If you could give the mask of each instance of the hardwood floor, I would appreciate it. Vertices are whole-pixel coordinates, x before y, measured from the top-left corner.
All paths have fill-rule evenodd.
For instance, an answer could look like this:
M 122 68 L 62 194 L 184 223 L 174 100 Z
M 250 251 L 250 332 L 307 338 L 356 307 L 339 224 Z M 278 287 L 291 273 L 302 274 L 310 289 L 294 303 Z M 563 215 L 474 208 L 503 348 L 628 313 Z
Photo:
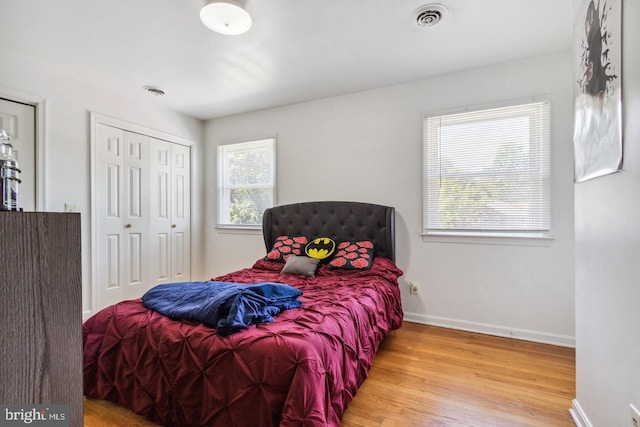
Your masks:
M 402 328 L 392 333 L 383 343 L 377 355 L 369 376 L 358 392 L 343 418 L 342 427 L 377 426 L 393 427 L 528 426 L 573 426 L 568 410 L 575 395 L 575 353 L 573 349 L 477 334 L 405 322 Z M 152 427 L 156 425 L 122 408 L 105 401 L 85 400 L 84 425 L 90 427 Z
M 471 426 L 573 426 L 568 410 L 575 395 L 575 353 L 572 349 L 409 323 L 405 323 L 401 329 L 391 334 L 382 344 L 369 376 L 345 414 L 342 426 L 432 426 L 436 427 Z

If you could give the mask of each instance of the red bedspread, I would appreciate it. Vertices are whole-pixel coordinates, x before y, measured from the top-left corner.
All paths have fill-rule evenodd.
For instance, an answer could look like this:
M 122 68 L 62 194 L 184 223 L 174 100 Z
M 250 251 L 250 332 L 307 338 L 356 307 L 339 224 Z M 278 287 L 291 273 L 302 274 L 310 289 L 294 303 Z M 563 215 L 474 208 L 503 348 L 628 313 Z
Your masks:
M 345 410 L 368 373 L 379 344 L 390 330 L 401 327 L 402 313 L 397 278 L 403 273 L 387 258 L 376 258 L 370 271 L 329 270 L 322 265 L 315 278 L 278 274 L 283 264 L 260 260 L 252 267 L 215 278 L 221 281 L 244 282 L 272 281 L 289 284 L 302 290 L 303 307 L 285 311 L 277 316 L 275 322 L 253 326 L 227 337 L 219 337 L 214 329 L 188 321 L 174 321 L 147 309 L 140 300 L 126 301 L 102 310 L 84 323 L 84 392 L 88 397 L 106 399 L 121 404 L 150 419 L 168 426 L 338 426 Z

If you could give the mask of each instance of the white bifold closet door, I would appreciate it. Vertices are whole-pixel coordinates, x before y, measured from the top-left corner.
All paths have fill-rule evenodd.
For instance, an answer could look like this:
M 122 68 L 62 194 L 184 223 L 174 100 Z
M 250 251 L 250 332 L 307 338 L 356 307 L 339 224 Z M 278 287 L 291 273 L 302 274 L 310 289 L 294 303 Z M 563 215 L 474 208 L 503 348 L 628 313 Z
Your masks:
M 155 140 L 151 147 L 151 179 L 150 234 L 151 242 L 150 249 L 152 253 L 151 270 L 153 284 L 187 281 L 190 277 L 190 151 L 188 147 L 159 140 Z
M 96 310 L 123 300 L 138 298 L 156 284 L 190 280 L 190 148 L 177 144 L 103 124 L 97 122 L 95 138 L 95 196 L 96 222 L 95 269 Z

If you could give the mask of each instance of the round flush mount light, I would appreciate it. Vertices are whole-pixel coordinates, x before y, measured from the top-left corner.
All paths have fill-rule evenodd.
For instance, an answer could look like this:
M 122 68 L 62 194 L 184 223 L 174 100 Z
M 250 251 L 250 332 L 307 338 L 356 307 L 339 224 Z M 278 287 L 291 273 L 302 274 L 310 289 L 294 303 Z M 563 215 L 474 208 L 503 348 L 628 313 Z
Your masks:
M 433 26 L 437 24 L 447 15 L 448 11 L 444 5 L 435 3 L 426 5 L 420 7 L 414 11 L 414 16 L 416 20 L 417 25 L 421 27 L 426 27 Z
M 165 95 L 165 91 L 161 88 L 157 86 L 147 85 L 142 87 L 144 88 L 143 89 L 149 93 L 154 95 L 156 96 L 160 96 Z
M 245 33 L 251 28 L 252 24 L 251 16 L 237 1 L 231 0 L 217 1 L 219 0 L 211 0 L 200 10 L 200 18 L 204 25 L 216 32 L 227 35 L 237 35 Z

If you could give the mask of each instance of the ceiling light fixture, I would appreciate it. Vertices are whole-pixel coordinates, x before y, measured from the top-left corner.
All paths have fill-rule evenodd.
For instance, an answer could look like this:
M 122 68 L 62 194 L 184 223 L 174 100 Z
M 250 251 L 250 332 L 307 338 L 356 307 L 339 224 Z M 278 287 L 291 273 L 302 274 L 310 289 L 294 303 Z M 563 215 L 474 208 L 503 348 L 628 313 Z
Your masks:
M 237 35 L 245 33 L 251 28 L 252 24 L 251 17 L 238 1 L 232 0 L 208 0 L 206 5 L 200 10 L 200 17 L 204 25 L 216 32 L 227 35 Z

